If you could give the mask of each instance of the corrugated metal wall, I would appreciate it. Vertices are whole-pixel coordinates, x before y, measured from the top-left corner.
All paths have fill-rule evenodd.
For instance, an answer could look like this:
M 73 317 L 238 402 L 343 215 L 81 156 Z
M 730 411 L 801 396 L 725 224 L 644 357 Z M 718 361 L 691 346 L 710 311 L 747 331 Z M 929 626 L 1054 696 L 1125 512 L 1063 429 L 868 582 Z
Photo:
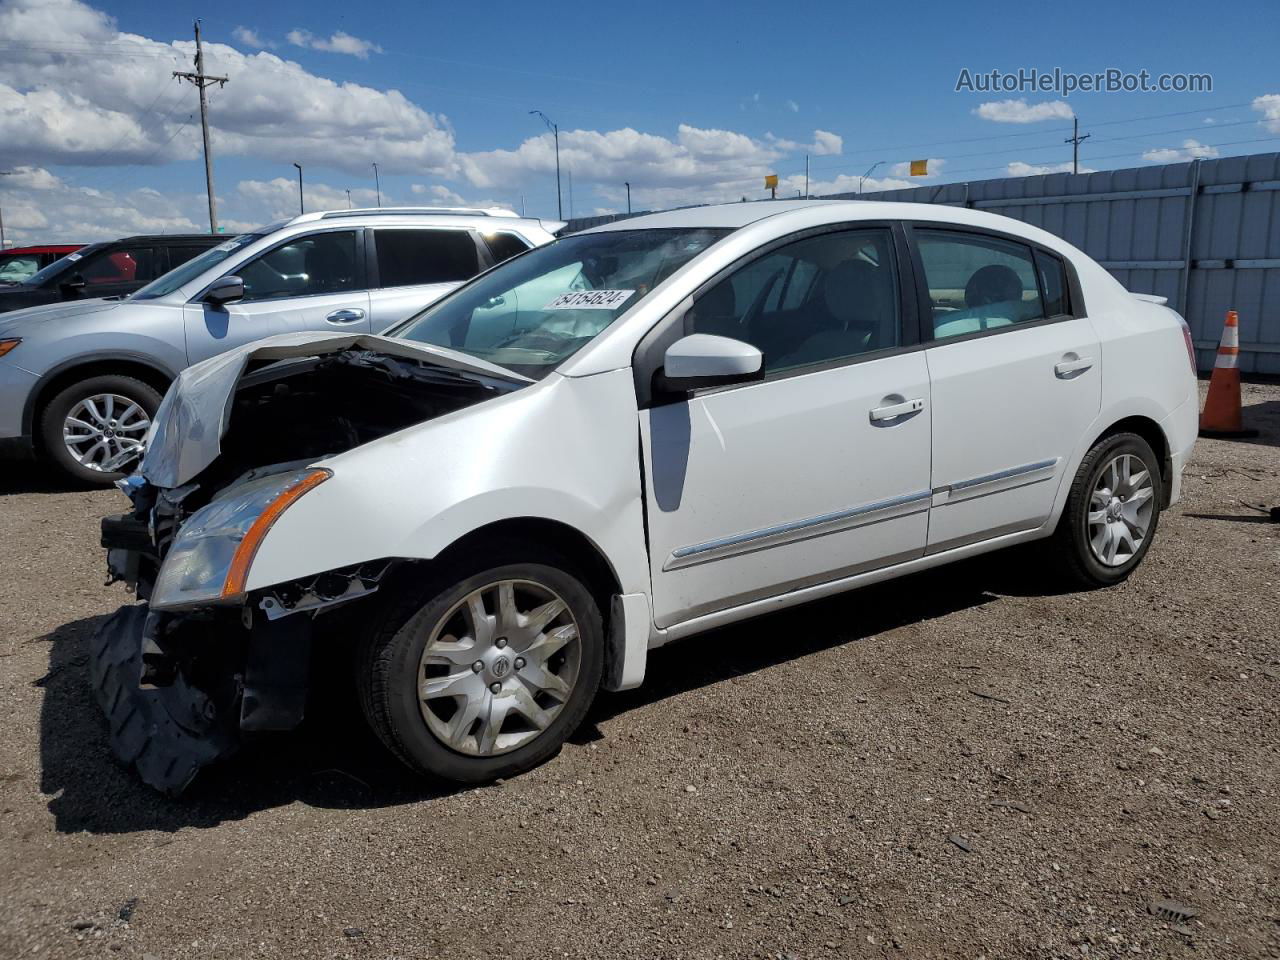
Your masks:
M 1058 174 L 941 185 L 863 194 L 861 199 L 936 203 L 984 209 L 1042 227 L 1086 251 L 1131 291 L 1162 295 L 1187 318 L 1195 337 L 1202 369 L 1211 368 L 1226 309 L 1239 311 L 1242 371 L 1280 374 L 1280 152 L 1076 175 Z M 571 221 L 570 232 L 624 216 Z M 855 199 L 855 194 L 840 194 L 832 198 Z

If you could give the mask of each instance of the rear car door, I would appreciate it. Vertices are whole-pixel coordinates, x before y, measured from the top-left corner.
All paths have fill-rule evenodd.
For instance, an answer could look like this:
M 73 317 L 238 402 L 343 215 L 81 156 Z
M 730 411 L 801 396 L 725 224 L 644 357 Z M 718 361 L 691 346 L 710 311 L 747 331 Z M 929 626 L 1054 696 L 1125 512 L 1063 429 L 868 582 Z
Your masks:
M 198 296 L 184 306 L 188 360 L 191 364 L 248 342 L 276 334 L 309 330 L 354 333 L 369 333 L 369 294 L 366 288 L 362 230 L 334 229 L 317 231 L 289 238 L 226 271 L 225 275 L 240 276 L 246 288 L 243 300 L 215 307 Z
M 929 524 L 929 554 L 1041 526 L 1048 518 L 1073 451 L 1101 406 L 1100 344 L 1068 264 L 1057 255 L 1018 238 L 986 232 L 916 225 L 910 231 L 915 259 L 933 407 L 932 480 L 934 495 Z
M 488 251 L 482 251 L 475 232 L 461 227 L 408 227 L 386 226 L 371 231 L 373 242 L 372 266 L 376 273 L 376 284 L 370 292 L 373 331 L 378 332 L 409 317 L 488 266 Z
M 916 305 L 901 232 L 890 225 L 850 226 L 808 232 L 778 243 L 704 288 L 670 330 L 660 325 L 641 348 L 648 359 L 638 365 L 642 444 L 655 620 L 661 627 L 754 600 L 919 557 L 925 549 L 929 500 L 930 412 L 925 354 L 912 346 Z M 692 332 L 725 336 L 757 345 L 765 357 L 763 380 L 669 398 L 647 394 L 647 376 L 671 341 Z

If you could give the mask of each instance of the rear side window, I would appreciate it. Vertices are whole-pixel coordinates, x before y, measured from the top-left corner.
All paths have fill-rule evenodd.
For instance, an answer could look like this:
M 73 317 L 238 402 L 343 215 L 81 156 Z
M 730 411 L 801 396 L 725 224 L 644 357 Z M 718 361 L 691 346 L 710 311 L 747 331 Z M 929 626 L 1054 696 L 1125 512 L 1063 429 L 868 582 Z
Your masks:
M 495 263 L 500 263 L 529 249 L 529 245 L 519 236 L 509 233 L 496 233 L 494 234 L 485 234 L 484 238 Z
M 1034 254 L 1036 266 L 1040 276 L 1045 299 L 1045 312 L 1048 317 L 1071 315 L 1071 307 L 1068 295 L 1064 264 L 1059 258 L 1038 249 Z
M 147 282 L 155 276 L 154 266 L 155 252 L 151 247 L 129 247 L 104 254 L 86 263 L 79 272 L 79 276 L 90 286 L 119 283 Z
M 934 339 L 945 339 L 1042 319 L 1046 316 L 1030 247 L 992 237 L 940 231 L 916 230 L 915 235 L 929 292 Z
M 382 229 L 376 232 L 377 260 L 381 287 L 391 287 L 464 281 L 479 273 L 478 253 L 470 231 L 454 229 L 395 230 Z

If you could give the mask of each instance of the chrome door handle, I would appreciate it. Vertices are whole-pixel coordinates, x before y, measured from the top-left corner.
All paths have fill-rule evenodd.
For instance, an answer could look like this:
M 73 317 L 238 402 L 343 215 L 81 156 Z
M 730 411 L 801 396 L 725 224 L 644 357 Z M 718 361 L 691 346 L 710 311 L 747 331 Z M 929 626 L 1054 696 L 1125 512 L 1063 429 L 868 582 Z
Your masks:
M 329 323 L 342 324 L 353 323 L 363 319 L 365 315 L 365 311 L 361 309 L 342 309 L 331 312 L 325 318 Z
M 1065 378 L 1078 373 L 1083 373 L 1092 367 L 1094 360 L 1090 357 L 1081 357 L 1072 359 L 1065 359 L 1057 363 L 1054 368 L 1056 377 Z
M 870 411 L 870 421 L 875 422 L 886 421 L 901 417 L 918 412 L 924 408 L 926 401 L 922 398 L 915 398 L 892 404 L 875 408 Z

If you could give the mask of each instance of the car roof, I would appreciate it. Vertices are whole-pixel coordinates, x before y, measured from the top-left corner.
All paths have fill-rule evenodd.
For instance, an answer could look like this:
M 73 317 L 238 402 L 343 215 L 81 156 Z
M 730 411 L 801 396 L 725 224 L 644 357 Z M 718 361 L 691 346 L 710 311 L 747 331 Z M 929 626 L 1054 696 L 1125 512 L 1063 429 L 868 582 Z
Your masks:
M 983 211 L 954 206 L 924 203 L 850 200 L 765 200 L 692 207 L 623 219 L 581 231 L 585 233 L 640 229 L 740 228 L 767 220 L 781 229 L 789 218 L 812 221 L 814 212 L 825 213 L 823 220 L 833 222 L 852 220 L 887 220 L 932 221 L 992 229 L 1040 240 L 1043 232 L 1026 223 Z
M 552 233 L 564 226 L 564 222 L 530 217 L 521 217 L 511 210 L 497 207 L 483 208 L 453 207 L 384 207 L 314 211 L 299 215 L 278 225 L 280 229 L 320 225 L 340 225 L 347 223 L 361 226 L 403 224 L 464 227 L 488 232 L 523 227 L 540 228 Z
M 178 242 L 183 243 L 206 243 L 213 245 L 231 239 L 231 235 L 199 233 L 201 234 L 194 234 L 135 235 L 112 241 L 105 241 L 106 244 L 117 244 L 141 242 L 166 243 Z
M 86 244 L 70 243 L 68 244 L 49 244 L 8 247 L 0 248 L 0 255 L 52 253 L 68 253 L 83 248 Z

